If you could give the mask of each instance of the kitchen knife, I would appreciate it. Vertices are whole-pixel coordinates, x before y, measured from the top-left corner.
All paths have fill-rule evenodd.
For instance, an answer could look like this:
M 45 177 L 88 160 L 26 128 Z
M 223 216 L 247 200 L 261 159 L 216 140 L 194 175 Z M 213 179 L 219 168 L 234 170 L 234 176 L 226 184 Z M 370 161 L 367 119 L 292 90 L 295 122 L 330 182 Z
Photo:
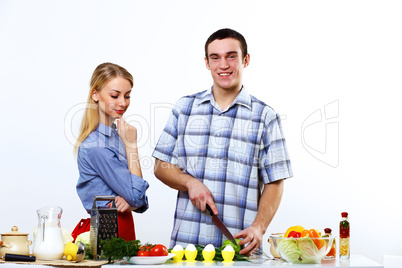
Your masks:
M 5 261 L 24 262 L 34 262 L 38 260 L 41 261 L 51 261 L 66 262 L 71 263 L 70 261 L 63 259 L 59 260 L 55 259 L 38 259 L 34 256 L 27 255 L 15 254 L 6 253 L 4 257 L 3 257 Z M 76 261 L 74 262 L 78 262 L 80 261 Z
M 36 257 L 34 256 L 25 255 L 15 254 L 6 253 L 4 257 L 4 260 L 7 261 L 13 261 L 30 262 L 34 262 L 36 261 Z
M 235 244 L 237 245 L 237 242 L 233 236 L 224 224 L 219 218 L 218 216 L 214 214 L 211 208 L 207 203 L 206 206 L 206 207 L 212 217 L 212 221 L 221 232 L 230 240 Z

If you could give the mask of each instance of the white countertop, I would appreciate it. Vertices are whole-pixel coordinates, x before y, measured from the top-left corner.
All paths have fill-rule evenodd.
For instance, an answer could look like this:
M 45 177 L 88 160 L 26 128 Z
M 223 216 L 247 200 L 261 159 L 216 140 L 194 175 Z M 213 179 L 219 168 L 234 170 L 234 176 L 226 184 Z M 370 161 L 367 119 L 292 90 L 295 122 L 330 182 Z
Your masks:
M 229 266 L 238 267 L 245 267 L 249 268 L 253 266 L 276 267 L 292 267 L 299 266 L 305 268 L 330 267 L 348 267 L 371 268 L 384 268 L 383 264 L 379 264 L 368 258 L 364 256 L 359 255 L 355 255 L 350 257 L 350 261 L 339 261 L 339 259 L 329 261 L 323 260 L 321 264 L 290 264 L 284 261 L 280 260 L 269 260 L 261 264 L 258 264 L 246 261 L 242 262 L 225 263 L 219 262 L 205 263 L 200 261 L 194 262 L 188 262 L 184 261 L 179 263 L 174 263 L 170 261 L 164 264 L 160 265 L 131 265 L 127 264 L 122 266 L 127 267 L 142 267 L 153 268 L 184 267 L 231 267 Z M 111 268 L 111 265 L 104 265 L 103 268 Z M 116 265 L 122 265 L 121 261 L 113 264 Z
M 253 262 L 241 262 L 225 263 L 219 262 L 205 263 L 200 261 L 196 262 L 186 262 L 174 263 L 170 261 L 164 264 L 158 265 L 125 265 L 120 262 L 116 262 L 112 265 L 103 265 L 102 268 L 111 268 L 115 265 L 122 265 L 122 267 L 135 267 L 158 268 L 181 267 L 206 267 L 210 266 L 221 267 L 244 267 L 248 268 L 253 267 L 290 267 L 294 268 L 296 266 L 306 268 L 329 267 L 345 267 L 368 268 L 384 268 L 383 264 L 379 264 L 368 258 L 364 256 L 358 255 L 353 255 L 349 261 L 344 261 L 340 262 L 338 259 L 330 261 L 323 260 L 321 264 L 290 264 L 286 262 L 279 260 L 269 260 L 261 264 L 251 263 Z M 48 268 L 52 266 L 25 264 L 1 263 L 0 268 L 10 267 L 11 268 Z M 73 265 L 70 267 L 74 267 Z

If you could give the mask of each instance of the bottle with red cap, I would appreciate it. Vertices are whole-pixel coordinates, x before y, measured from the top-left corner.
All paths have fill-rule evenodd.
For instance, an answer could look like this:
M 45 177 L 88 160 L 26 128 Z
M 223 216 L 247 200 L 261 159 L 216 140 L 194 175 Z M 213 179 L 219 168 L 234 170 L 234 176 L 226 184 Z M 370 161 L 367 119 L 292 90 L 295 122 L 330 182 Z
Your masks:
M 335 259 L 336 255 L 336 242 L 334 237 L 332 245 L 330 250 L 324 258 L 328 260 Z M 332 229 L 330 228 L 326 228 L 324 229 L 325 235 L 322 237 L 331 237 L 332 235 Z
M 349 260 L 350 256 L 350 225 L 347 212 L 342 212 L 341 215 L 342 215 L 342 219 L 340 223 L 340 238 L 339 247 L 340 259 L 343 260 Z

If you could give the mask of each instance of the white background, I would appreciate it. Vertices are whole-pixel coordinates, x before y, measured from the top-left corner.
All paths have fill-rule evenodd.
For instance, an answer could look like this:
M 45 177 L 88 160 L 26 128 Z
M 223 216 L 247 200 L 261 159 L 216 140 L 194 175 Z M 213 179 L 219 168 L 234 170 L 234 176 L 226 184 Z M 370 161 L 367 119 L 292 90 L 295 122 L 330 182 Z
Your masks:
M 90 77 L 97 64 L 111 62 L 124 66 L 134 75 L 135 83 L 131 105 L 125 117 L 139 128 L 143 173 L 150 186 L 148 193 L 151 208 L 144 214 L 135 214 L 137 237 L 143 242 L 168 244 L 173 220 L 176 192 L 164 185 L 153 176 L 152 150 L 165 124 L 171 107 L 179 97 L 204 90 L 211 86 L 212 80 L 204 64 L 204 42 L 214 30 L 226 27 L 236 29 L 244 35 L 249 45 L 251 64 L 245 71 L 244 84 L 250 93 L 272 106 L 282 117 L 295 177 L 286 181 L 282 203 L 264 238 L 264 251 L 269 252 L 267 241 L 269 233 L 286 231 L 289 226 L 296 225 L 323 230 L 329 226 L 337 236 L 341 211 L 349 212 L 351 224 L 351 252 L 368 256 L 381 264 L 384 254 L 402 255 L 402 199 L 399 187 L 401 178 L 399 165 L 401 146 L 400 99 L 396 92 L 401 91 L 402 55 L 402 4 L 398 1 L 152 1 L 10 1 L 0 0 L 0 86 L 1 116 L 0 163 L 1 195 L 0 233 L 8 232 L 14 224 L 31 236 L 37 221 L 36 210 L 44 206 L 57 205 L 63 207 L 62 226 L 71 231 L 80 219 L 87 217 L 75 190 L 78 173 L 73 147 L 82 115 L 81 110 L 88 94 Z

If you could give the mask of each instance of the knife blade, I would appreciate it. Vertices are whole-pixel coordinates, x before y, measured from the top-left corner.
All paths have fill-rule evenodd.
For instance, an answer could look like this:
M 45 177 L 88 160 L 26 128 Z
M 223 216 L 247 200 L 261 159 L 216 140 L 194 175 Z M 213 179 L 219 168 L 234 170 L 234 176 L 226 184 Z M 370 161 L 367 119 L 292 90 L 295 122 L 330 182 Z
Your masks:
M 233 236 L 224 224 L 219 218 L 218 216 L 214 214 L 211 208 L 207 203 L 206 206 L 206 207 L 212 217 L 212 221 L 219 230 L 230 240 L 235 244 L 237 245 L 237 242 Z

